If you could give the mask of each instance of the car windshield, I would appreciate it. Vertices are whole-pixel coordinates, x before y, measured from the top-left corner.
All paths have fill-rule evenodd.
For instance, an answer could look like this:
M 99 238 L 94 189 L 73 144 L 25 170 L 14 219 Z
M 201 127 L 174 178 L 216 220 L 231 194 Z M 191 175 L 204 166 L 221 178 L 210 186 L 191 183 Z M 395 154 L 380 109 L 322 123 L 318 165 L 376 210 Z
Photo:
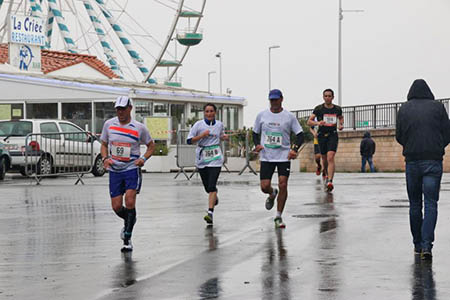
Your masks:
M 4 122 L 0 122 L 0 136 L 25 136 L 31 133 L 32 133 L 32 123 L 28 121 L 2 121 Z

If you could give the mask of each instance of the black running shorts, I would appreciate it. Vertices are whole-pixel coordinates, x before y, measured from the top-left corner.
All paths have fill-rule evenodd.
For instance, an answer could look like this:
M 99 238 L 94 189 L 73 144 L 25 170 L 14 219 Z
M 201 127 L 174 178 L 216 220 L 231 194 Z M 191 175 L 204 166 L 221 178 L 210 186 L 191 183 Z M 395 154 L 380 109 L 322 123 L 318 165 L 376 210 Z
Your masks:
M 221 171 L 221 167 L 205 167 L 198 170 L 200 174 L 206 193 L 217 192 L 217 187 L 216 187 L 218 179 L 219 176 Z
M 316 154 L 320 154 L 320 148 L 318 144 L 314 144 L 314 152 L 315 156 Z
M 318 138 L 319 144 L 320 152 L 322 155 L 326 155 L 329 151 L 333 151 L 336 152 L 338 147 L 338 136 L 337 132 L 332 132 L 334 133 L 323 134 L 319 134 Z
M 291 163 L 290 161 L 284 162 L 270 162 L 262 161 L 261 164 L 260 174 L 260 178 L 261 180 L 268 179 L 272 179 L 272 177 L 275 171 L 275 168 L 277 168 L 278 176 L 284 176 L 289 177 L 290 173 L 290 169 Z

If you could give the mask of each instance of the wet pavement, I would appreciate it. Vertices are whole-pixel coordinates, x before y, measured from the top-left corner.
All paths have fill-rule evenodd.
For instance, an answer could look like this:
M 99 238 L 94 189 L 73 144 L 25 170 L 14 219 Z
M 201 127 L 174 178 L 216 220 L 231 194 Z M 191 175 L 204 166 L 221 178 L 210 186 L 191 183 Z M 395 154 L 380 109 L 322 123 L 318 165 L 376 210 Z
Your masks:
M 319 179 L 311 173 L 292 174 L 289 183 L 289 197 L 284 215 L 287 229 L 275 230 L 272 222 L 275 211 L 266 211 L 264 207 L 265 196 L 259 191 L 258 177 L 250 174 L 241 175 L 222 173 L 219 184 L 220 202 L 215 211 L 215 226 L 208 229 L 202 219 L 208 202 L 198 177 L 191 182 L 181 179 L 173 180 L 174 174 L 146 174 L 137 206 L 138 219 L 133 236 L 135 251 L 127 256 L 120 253 L 121 242 L 119 235 L 122 223 L 111 210 L 108 193 L 108 177 L 85 179 L 86 186 L 74 186 L 74 179 L 46 179 L 40 187 L 27 180 L 8 177 L 0 186 L 2 205 L 0 218 L 0 299 L 288 299 L 450 299 L 450 175 L 444 174 L 440 204 L 433 263 L 425 263 L 415 259 L 408 224 L 408 205 L 403 174 L 337 174 L 335 181 L 336 190 L 331 194 L 325 193 Z

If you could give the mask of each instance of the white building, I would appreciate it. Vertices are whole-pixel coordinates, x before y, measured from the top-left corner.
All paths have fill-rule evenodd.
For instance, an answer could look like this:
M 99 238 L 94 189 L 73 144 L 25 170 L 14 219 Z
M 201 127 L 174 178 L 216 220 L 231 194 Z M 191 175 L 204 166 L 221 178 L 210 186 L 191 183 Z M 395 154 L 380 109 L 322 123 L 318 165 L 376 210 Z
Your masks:
M 24 118 L 63 119 L 71 121 L 97 134 L 101 132 L 103 122 L 116 114 L 112 103 L 118 95 L 131 96 L 134 100 L 134 116 L 139 122 L 159 118 L 166 120 L 167 127 L 161 135 L 167 134 L 166 140 L 170 140 L 172 144 L 176 143 L 175 135 L 169 133 L 180 128 L 186 128 L 186 124 L 194 120 L 203 118 L 203 105 L 209 102 L 216 104 L 218 108 L 217 118 L 223 121 L 227 129 L 231 130 L 241 128 L 243 124 L 243 109 L 246 104 L 245 98 L 226 95 L 217 95 L 206 92 L 177 87 L 172 87 L 124 81 L 120 79 L 102 62 L 94 56 L 45 50 L 41 51 L 42 72 L 37 73 L 21 71 L 8 64 L 8 45 L 3 43 L 0 47 L 0 106 L 0 119 L 19 119 Z

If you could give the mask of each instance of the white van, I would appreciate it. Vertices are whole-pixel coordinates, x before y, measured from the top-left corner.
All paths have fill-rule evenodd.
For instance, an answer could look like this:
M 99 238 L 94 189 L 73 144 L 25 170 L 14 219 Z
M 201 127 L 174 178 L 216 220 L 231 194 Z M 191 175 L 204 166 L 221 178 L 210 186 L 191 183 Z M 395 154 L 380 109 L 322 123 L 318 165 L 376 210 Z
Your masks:
M 74 162 L 86 167 L 86 163 L 91 164 L 91 155 L 77 153 L 77 148 L 83 149 L 84 153 L 89 149 L 92 142 L 94 162 L 92 172 L 93 176 L 103 176 L 106 172 L 103 166 L 100 150 L 102 144 L 93 136 L 84 132 L 80 127 L 70 122 L 61 120 L 52 120 L 22 119 L 20 120 L 4 120 L 0 121 L 0 139 L 11 156 L 11 169 L 15 170 L 19 170 L 22 175 L 26 175 L 25 162 L 25 152 L 32 153 L 39 156 L 37 165 L 35 169 L 38 174 L 48 175 L 56 168 L 65 168 L 69 162 L 72 166 Z M 74 135 L 51 135 L 45 136 L 41 145 L 36 141 L 32 141 L 26 146 L 26 136 L 31 133 L 37 134 L 52 133 L 60 133 L 81 133 Z M 46 150 L 47 141 L 51 144 L 52 148 L 67 156 L 86 156 L 86 161 L 63 159 L 65 160 L 55 159 L 56 153 L 52 150 Z

